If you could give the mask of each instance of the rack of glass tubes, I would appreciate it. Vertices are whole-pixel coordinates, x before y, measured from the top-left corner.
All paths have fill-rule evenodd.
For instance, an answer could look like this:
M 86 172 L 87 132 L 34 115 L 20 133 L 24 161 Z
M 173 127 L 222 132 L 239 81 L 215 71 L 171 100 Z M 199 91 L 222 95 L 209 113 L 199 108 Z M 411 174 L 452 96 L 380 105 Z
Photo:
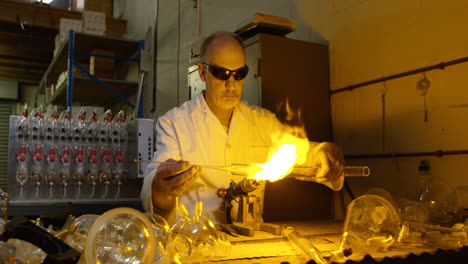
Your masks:
M 129 201 L 133 200 L 138 201 L 141 182 L 136 173 L 129 169 L 130 158 L 129 149 L 134 149 L 133 144 L 128 145 L 128 137 L 134 138 L 136 133 L 131 129 L 133 120 L 121 110 L 114 117 L 109 109 L 99 116 L 95 110 L 90 116 L 86 117 L 86 111 L 82 110 L 73 119 L 69 108 L 59 112 L 55 106 L 46 111 L 43 106 L 36 107 L 28 111 L 26 104 L 20 116 L 10 116 L 8 175 L 8 191 L 11 202 L 41 203 L 53 201 L 66 203 L 75 201 L 92 201 L 96 200 L 117 202 L 121 200 Z

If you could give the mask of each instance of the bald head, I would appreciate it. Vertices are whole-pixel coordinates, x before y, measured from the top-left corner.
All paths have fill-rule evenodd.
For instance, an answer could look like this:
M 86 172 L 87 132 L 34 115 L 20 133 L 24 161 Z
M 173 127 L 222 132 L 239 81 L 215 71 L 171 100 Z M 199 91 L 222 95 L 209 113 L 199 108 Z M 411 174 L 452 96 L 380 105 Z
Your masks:
M 239 49 L 245 57 L 245 52 L 242 41 L 238 35 L 228 32 L 220 31 L 222 32 L 216 32 L 207 37 L 202 44 L 200 52 L 201 61 L 206 62 L 209 55 L 209 53 L 213 53 L 213 52 L 217 53 L 223 50 L 221 49 L 228 46 L 230 48 Z

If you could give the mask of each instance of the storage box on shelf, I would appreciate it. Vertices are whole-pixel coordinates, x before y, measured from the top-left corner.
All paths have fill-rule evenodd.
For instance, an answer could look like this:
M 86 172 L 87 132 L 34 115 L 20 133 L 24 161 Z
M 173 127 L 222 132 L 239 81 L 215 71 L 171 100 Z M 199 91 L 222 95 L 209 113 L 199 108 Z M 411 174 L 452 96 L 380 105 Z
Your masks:
M 77 32 L 71 30 L 59 47 L 57 53 L 50 64 L 39 85 L 36 93 L 45 94 L 44 101 L 35 103 L 65 105 L 70 107 L 75 103 L 91 105 L 107 106 L 116 103 L 120 100 L 133 107 L 133 103 L 129 102 L 126 98 L 137 93 L 138 81 L 131 81 L 125 80 L 125 76 L 117 76 L 129 63 L 138 65 L 140 58 L 140 51 L 143 46 L 141 41 L 123 39 Z
M 60 18 L 59 30 L 58 43 L 56 41 L 56 44 L 60 44 L 60 41 L 64 40 L 68 34 L 69 30 L 73 30 L 76 32 L 82 32 L 83 26 L 83 20 L 64 18 Z
M 99 78 L 112 79 L 114 78 L 114 73 L 116 64 L 115 60 L 109 59 L 110 58 L 105 58 L 93 56 L 91 56 L 90 59 L 89 69 L 90 73 L 94 75 Z M 115 56 L 114 52 L 107 50 L 103 50 L 97 49 L 92 51 L 93 54 L 98 54 L 110 56 Z
M 93 34 L 101 35 L 105 35 L 106 27 L 106 23 L 105 14 L 100 12 L 88 11 L 83 11 L 82 20 L 83 18 L 83 32 Z

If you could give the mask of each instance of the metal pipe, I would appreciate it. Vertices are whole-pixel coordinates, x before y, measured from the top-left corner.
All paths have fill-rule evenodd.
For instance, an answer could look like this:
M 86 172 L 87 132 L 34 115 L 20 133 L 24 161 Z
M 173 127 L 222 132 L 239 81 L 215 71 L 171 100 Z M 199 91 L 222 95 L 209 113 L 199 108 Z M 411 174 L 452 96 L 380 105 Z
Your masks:
M 330 91 L 330 95 L 346 91 L 351 91 L 354 89 L 386 81 L 399 78 L 404 77 L 415 74 L 426 72 L 431 70 L 440 69 L 444 69 L 445 67 L 463 63 L 468 61 L 468 57 L 464 57 L 446 62 L 442 62 L 429 66 L 416 69 L 380 78 L 352 85 L 342 88 Z
M 261 182 L 254 179 L 248 179 L 246 178 L 236 184 L 232 191 L 232 195 L 236 197 L 237 196 L 250 193 L 257 189 L 261 184 Z

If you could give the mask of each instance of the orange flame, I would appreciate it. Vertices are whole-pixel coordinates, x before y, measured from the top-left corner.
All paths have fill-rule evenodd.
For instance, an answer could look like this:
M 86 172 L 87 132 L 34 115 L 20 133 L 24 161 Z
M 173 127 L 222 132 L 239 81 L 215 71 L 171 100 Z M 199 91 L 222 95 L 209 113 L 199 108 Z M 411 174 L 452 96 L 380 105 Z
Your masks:
M 248 178 L 252 178 L 258 180 L 264 180 L 275 181 L 283 178 L 291 172 L 295 164 L 304 164 L 307 160 L 307 156 L 309 149 L 309 142 L 300 116 L 300 112 L 295 113 L 291 110 L 287 100 L 286 103 L 285 108 L 287 116 L 286 122 L 290 121 L 294 115 L 299 122 L 289 125 L 284 125 L 282 131 L 272 135 L 272 141 L 274 144 L 270 149 L 268 157 L 268 161 L 264 164 L 252 164 L 248 174 Z

